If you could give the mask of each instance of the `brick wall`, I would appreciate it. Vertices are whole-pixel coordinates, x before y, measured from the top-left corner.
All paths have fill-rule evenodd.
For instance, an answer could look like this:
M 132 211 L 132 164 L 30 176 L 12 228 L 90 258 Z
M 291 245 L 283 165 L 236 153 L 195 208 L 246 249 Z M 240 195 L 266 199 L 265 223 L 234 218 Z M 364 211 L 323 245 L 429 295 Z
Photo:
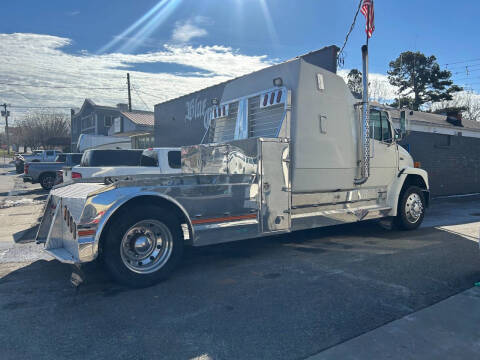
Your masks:
M 421 167 L 428 172 L 432 197 L 433 196 L 475 193 L 480 192 L 480 138 L 475 138 L 459 136 L 419 132 L 412 131 L 401 144 L 410 152 L 415 161 L 421 161 Z

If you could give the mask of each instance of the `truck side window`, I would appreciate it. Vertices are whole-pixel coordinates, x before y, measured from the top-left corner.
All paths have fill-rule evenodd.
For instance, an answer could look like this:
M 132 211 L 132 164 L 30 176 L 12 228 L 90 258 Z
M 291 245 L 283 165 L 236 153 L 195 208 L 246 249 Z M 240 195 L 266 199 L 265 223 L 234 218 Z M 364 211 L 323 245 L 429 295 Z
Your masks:
M 54 152 L 52 151 L 46 151 L 46 156 L 53 156 L 54 154 Z
M 370 111 L 370 137 L 376 140 L 381 141 L 388 143 L 392 142 L 391 128 L 387 113 L 383 111 L 381 112 L 374 109 Z
M 179 151 L 169 151 L 168 154 L 168 161 L 170 168 L 174 169 L 178 169 L 181 168 L 181 152 Z
M 390 122 L 388 120 L 388 116 L 386 112 L 382 111 L 381 114 L 382 137 L 382 141 L 387 143 L 391 143 L 392 141 Z
M 372 138 L 379 141 L 382 141 L 381 120 L 381 116 L 379 111 L 377 110 L 371 110 L 370 113 L 370 138 Z

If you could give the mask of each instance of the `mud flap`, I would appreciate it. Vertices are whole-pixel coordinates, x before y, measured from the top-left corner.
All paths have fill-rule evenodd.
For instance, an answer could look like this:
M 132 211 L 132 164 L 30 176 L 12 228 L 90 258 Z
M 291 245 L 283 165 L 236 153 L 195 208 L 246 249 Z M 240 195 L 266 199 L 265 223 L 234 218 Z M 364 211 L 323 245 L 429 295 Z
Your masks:
M 72 273 L 70 279 L 71 284 L 78 290 L 79 287 L 85 282 L 86 278 L 85 274 L 80 265 L 76 264 L 72 264 Z

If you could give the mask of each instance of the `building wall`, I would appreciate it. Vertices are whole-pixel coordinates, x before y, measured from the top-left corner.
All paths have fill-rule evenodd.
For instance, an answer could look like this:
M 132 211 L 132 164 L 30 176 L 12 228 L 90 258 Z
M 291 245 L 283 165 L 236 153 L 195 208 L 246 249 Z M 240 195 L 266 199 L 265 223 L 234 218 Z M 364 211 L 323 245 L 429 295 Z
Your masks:
M 415 161 L 421 162 L 421 167 L 428 172 L 432 196 L 452 195 L 474 193 L 480 192 L 480 139 L 469 137 L 413 131 L 400 143 L 410 152 Z

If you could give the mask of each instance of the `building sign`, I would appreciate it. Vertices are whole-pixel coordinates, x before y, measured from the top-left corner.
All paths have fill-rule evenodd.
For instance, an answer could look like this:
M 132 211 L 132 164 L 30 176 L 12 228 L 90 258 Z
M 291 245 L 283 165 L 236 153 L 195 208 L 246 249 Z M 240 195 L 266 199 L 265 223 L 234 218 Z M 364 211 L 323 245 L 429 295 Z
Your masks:
M 186 109 L 185 122 L 190 123 L 195 120 L 203 120 L 203 125 L 206 131 L 209 127 L 211 121 L 213 117 L 213 111 L 215 106 L 212 105 L 208 106 L 208 100 L 206 99 L 193 98 L 193 99 L 186 101 L 185 106 L 186 104 Z
M 212 104 L 212 99 L 217 99 L 221 101 L 226 83 L 222 83 L 186 96 L 159 104 L 155 105 L 155 146 L 161 147 L 193 145 L 198 144 L 201 142 L 214 116 L 214 111 L 217 107 Z

